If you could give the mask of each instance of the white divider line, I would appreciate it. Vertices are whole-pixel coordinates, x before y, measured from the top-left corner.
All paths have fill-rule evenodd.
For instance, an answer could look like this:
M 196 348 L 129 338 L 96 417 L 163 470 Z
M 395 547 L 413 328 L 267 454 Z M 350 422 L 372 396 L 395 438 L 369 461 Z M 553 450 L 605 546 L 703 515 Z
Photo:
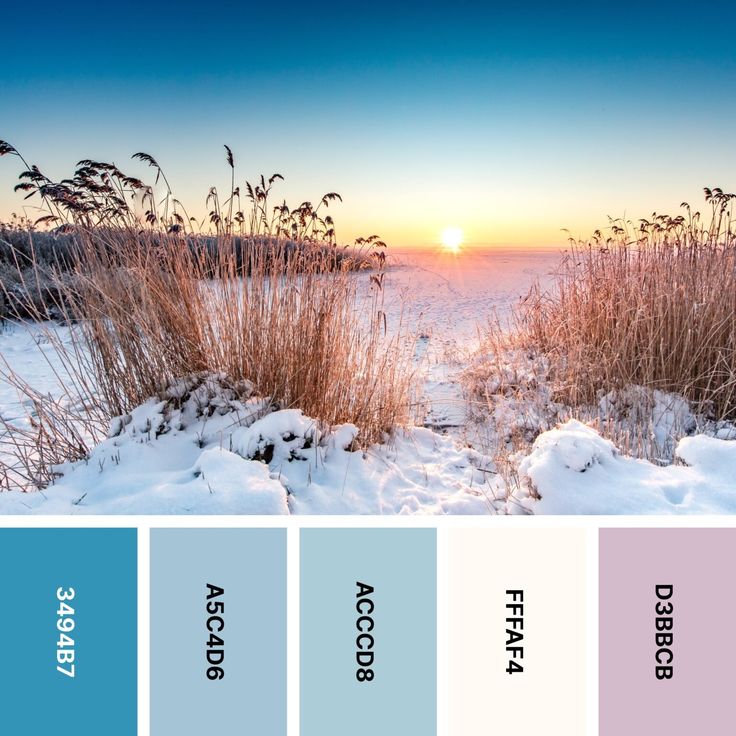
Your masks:
M 287 526 L 287 736 L 299 736 L 300 732 L 300 528 L 294 524 Z
M 436 528 L 437 554 L 437 663 L 437 736 L 450 736 L 449 719 L 449 624 L 449 560 L 448 556 L 449 536 L 447 528 Z
M 139 521 L 135 524 L 137 528 L 138 574 L 138 736 L 150 736 L 150 528 Z
M 597 736 L 599 729 L 599 588 L 600 584 L 599 575 L 599 534 L 600 528 L 588 526 L 587 533 L 586 597 L 587 601 L 586 617 L 587 621 L 586 681 L 587 685 L 586 700 L 587 705 L 586 718 L 586 733 L 590 736 Z

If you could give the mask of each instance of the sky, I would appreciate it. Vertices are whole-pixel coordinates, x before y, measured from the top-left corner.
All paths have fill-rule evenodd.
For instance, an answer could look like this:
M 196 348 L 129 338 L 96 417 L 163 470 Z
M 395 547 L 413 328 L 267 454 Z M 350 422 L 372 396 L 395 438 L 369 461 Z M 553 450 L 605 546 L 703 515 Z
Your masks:
M 733 145 L 733 122 L 736 118 L 736 54 L 731 17 L 720 5 L 697 11 L 694 4 L 625 2 L 601 3 L 386 2 L 297 4 L 289 2 L 145 3 L 22 3 L 12 0 L 4 5 L 0 79 L 0 134 L 53 179 L 68 176 L 82 157 L 113 161 L 136 176 L 151 175 L 131 154 L 146 150 L 162 164 L 175 192 L 191 212 L 204 213 L 209 186 L 229 187 L 223 144 L 233 148 L 238 181 L 278 172 L 286 178 L 277 191 L 291 203 L 319 199 L 326 191 L 338 191 L 345 200 L 332 211 L 342 241 L 377 232 L 394 247 L 434 245 L 447 226 L 462 228 L 466 243 L 489 245 L 558 245 L 570 234 L 584 236 L 614 217 L 676 211 L 683 199 L 701 205 L 703 186 L 736 189 L 736 149 Z M 11 189 L 21 168 L 17 159 L 0 158 L 0 219 L 21 211 L 25 203 Z

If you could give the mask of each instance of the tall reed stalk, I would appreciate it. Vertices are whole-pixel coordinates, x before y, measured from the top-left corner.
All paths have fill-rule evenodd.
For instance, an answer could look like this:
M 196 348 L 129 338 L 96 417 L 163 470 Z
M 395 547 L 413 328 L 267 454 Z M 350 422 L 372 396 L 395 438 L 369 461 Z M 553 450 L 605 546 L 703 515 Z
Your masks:
M 17 188 L 40 201 L 46 212 L 36 224 L 55 227 L 69 236 L 62 263 L 52 266 L 54 311 L 72 326 L 70 344 L 48 336 L 66 372 L 66 383 L 83 394 L 91 417 L 112 418 L 161 393 L 172 382 L 195 373 L 225 373 L 232 382 L 247 381 L 278 408 L 297 408 L 326 425 L 351 422 L 360 430 L 358 441 L 364 445 L 383 440 L 409 418 L 413 387 L 412 351 L 400 324 L 388 330 L 383 304 L 385 245 L 376 235 L 356 241 L 355 248 L 338 247 L 332 218 L 321 213 L 340 196 L 330 191 L 315 208 L 308 201 L 291 211 L 285 203 L 268 210 L 270 191 L 280 174 L 244 186 L 251 208 L 242 210 L 232 151 L 226 147 L 231 174 L 230 193 L 223 203 L 216 189 L 210 189 L 208 224 L 188 218 L 155 159 L 145 153 L 134 156 L 156 170 L 156 184 L 163 183 L 163 195 L 109 163 L 81 161 L 73 178 L 56 183 L 28 164 Z M 31 283 L 21 310 L 32 318 L 45 318 Z M 36 435 L 46 445 L 66 426 L 63 418 Z M 13 147 L 0 141 L 0 154 L 19 155 Z M 26 476 L 44 476 L 31 467 Z M 8 370 L 6 378 L 22 385 Z M 59 406 L 44 415 L 55 417 Z

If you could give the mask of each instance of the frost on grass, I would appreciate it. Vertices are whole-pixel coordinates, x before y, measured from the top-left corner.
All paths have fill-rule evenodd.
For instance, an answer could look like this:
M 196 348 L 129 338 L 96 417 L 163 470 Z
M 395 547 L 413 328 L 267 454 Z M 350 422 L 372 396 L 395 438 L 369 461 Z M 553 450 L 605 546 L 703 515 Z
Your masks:
M 736 424 L 726 420 L 716 420 L 707 403 L 697 406 L 680 394 L 634 384 L 607 391 L 599 391 L 594 403 L 569 406 L 559 399 L 565 390 L 551 370 L 549 360 L 534 349 L 521 349 L 510 343 L 493 345 L 491 349 L 481 349 L 462 376 L 463 387 L 471 408 L 470 418 L 476 435 L 486 439 L 482 449 L 494 453 L 527 451 L 539 435 L 574 418 L 595 427 L 601 435 L 614 442 L 623 454 L 663 465 L 675 463 L 677 443 L 684 437 L 700 434 L 726 439 L 736 439 Z
M 555 401 L 553 387 L 549 379 L 549 364 L 545 357 L 534 352 L 515 348 L 508 348 L 491 354 L 483 352 L 475 356 L 462 378 L 465 393 L 471 407 L 470 418 L 478 428 L 483 426 L 488 443 L 499 449 L 505 448 L 515 450 L 531 442 L 543 431 L 553 428 L 566 409 L 562 404 Z
M 56 466 L 57 482 L 42 491 L 27 493 L 13 491 L 0 494 L 0 513 L 249 514 L 305 513 L 346 514 L 502 513 L 523 510 L 517 502 L 506 499 L 489 458 L 448 438 L 421 427 L 398 432 L 384 443 L 362 450 L 357 448 L 358 429 L 349 423 L 328 429 L 298 410 L 277 408 L 267 399 L 253 395 L 249 383 L 232 384 L 222 375 L 208 375 L 177 382 L 159 397 L 112 421 L 108 437 L 96 446 L 85 461 Z

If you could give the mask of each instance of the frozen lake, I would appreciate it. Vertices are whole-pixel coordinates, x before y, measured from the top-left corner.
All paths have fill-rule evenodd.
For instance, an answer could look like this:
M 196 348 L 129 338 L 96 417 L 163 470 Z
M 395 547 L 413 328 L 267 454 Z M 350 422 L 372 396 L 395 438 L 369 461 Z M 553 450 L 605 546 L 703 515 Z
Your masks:
M 416 324 L 439 339 L 461 343 L 474 339 L 478 328 L 495 312 L 502 316 L 508 312 L 511 306 L 526 294 L 536 279 L 546 282 L 562 258 L 558 250 L 502 249 L 469 248 L 458 254 L 435 250 L 396 251 L 391 254 L 390 260 L 392 267 L 387 277 L 387 295 L 391 304 L 403 301 L 405 313 L 411 324 Z

